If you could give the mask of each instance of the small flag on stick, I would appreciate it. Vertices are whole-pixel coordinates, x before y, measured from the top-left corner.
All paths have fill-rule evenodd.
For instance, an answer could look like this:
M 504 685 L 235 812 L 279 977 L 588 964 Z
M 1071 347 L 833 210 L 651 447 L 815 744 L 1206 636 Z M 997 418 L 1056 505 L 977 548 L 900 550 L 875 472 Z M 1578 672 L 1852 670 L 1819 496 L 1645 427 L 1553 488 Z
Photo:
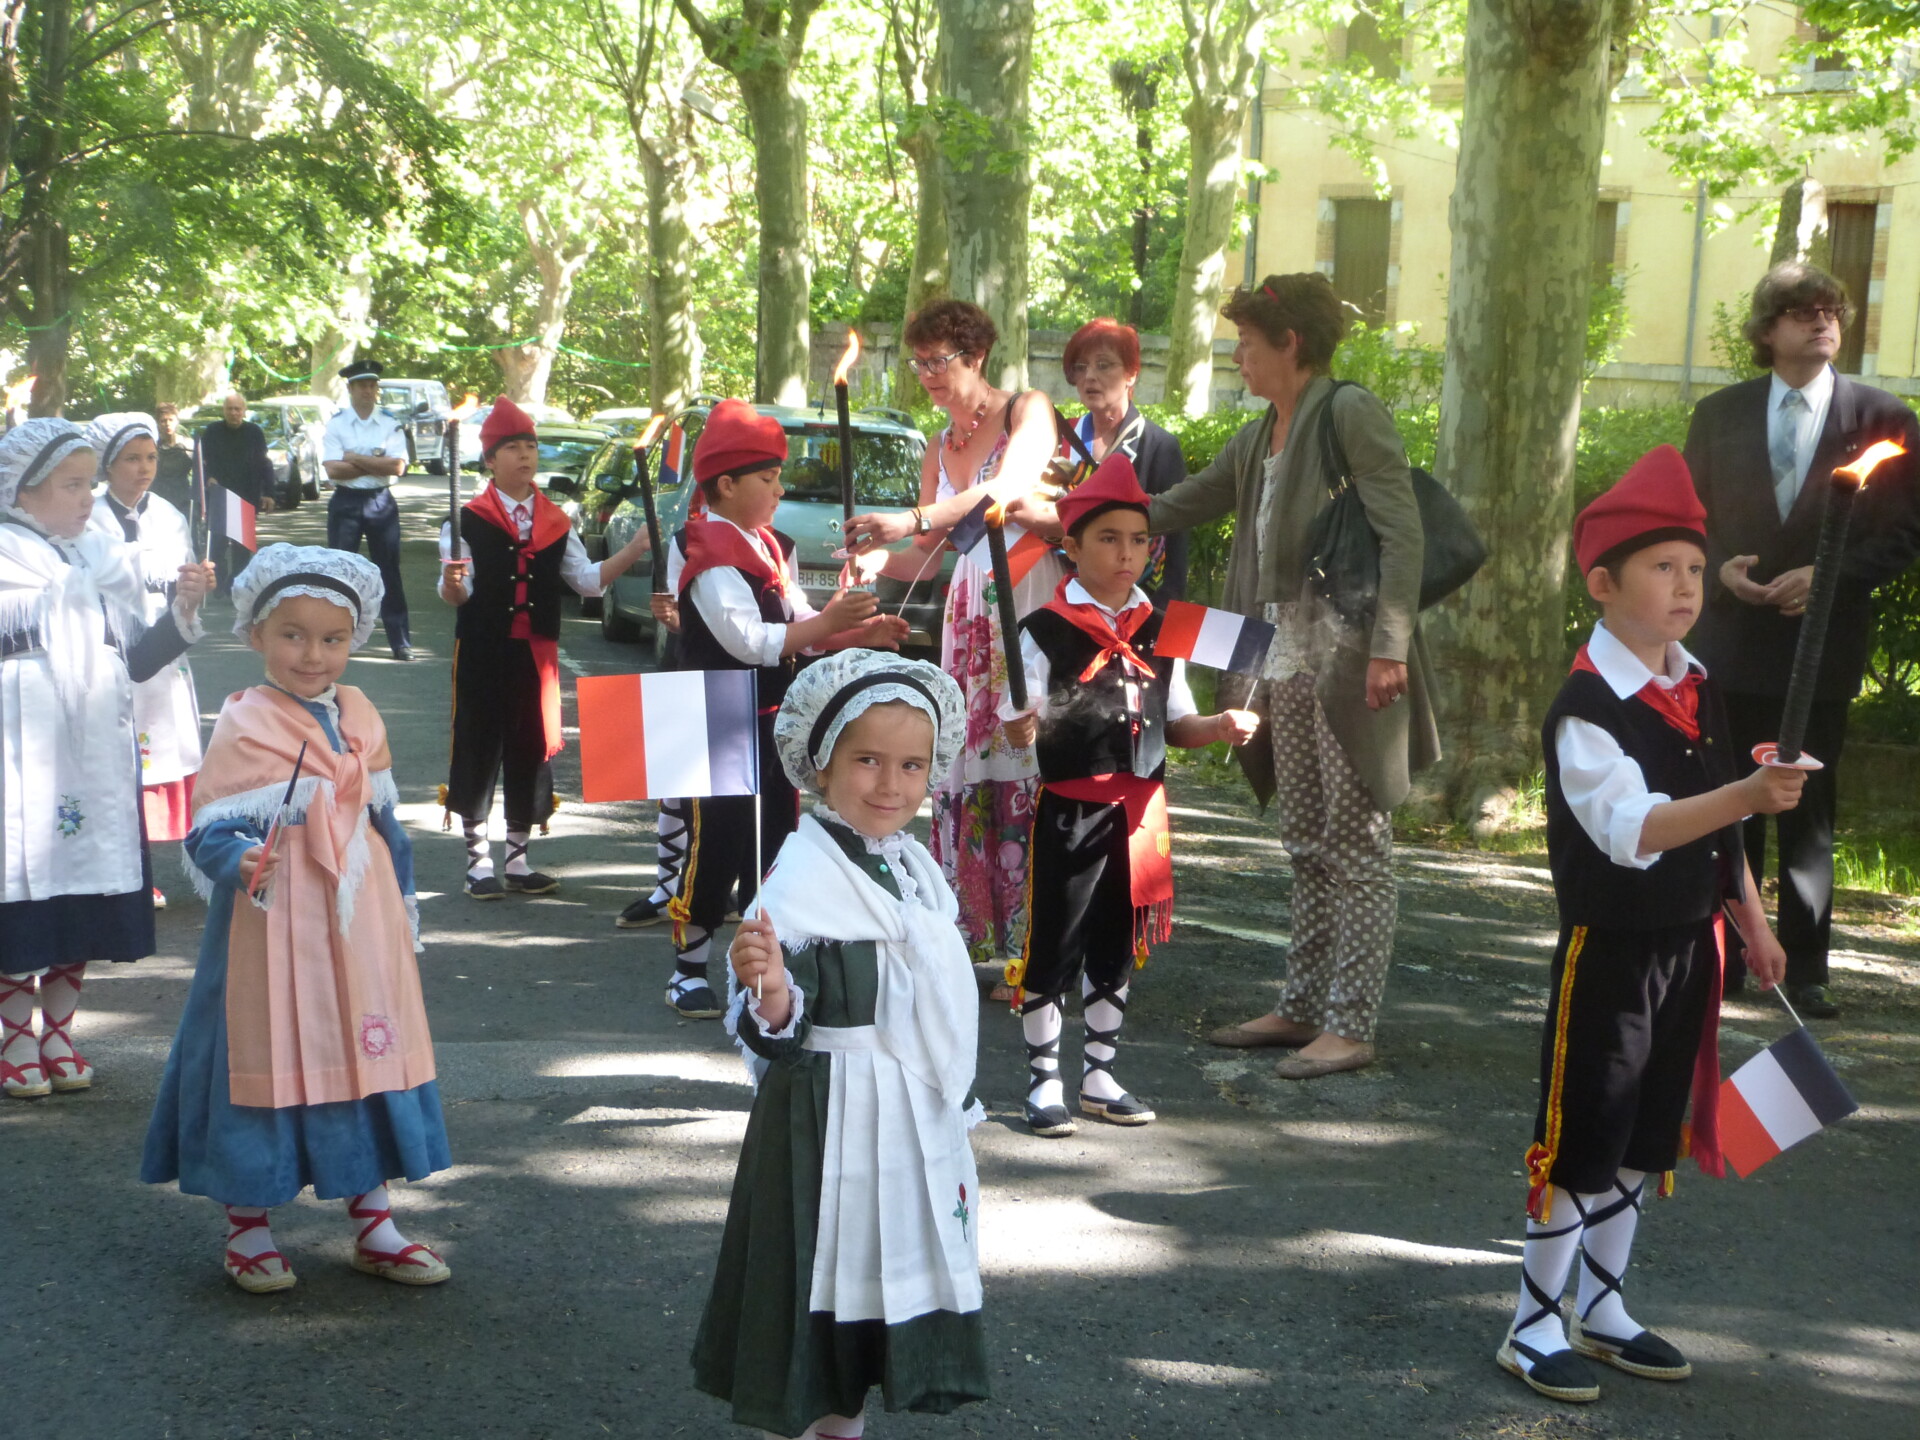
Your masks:
M 756 794 L 758 790 L 758 732 L 754 672 L 721 670 L 580 678 L 577 684 L 583 798 L 589 802 Z
M 1728 1163 L 1743 1178 L 1791 1146 L 1857 1110 L 1858 1106 L 1820 1049 L 1811 1032 L 1802 1026 L 1749 1060 L 1720 1084 L 1719 1125 L 1721 1148 Z
M 1259 667 L 1270 648 L 1276 632 L 1274 624 L 1189 602 L 1169 601 L 1155 645 L 1156 655 L 1188 660 L 1220 670 L 1251 674 Z
M 209 485 L 210 490 L 216 492 L 215 513 L 218 520 L 217 529 L 226 538 L 250 551 L 257 551 L 256 524 L 256 507 L 235 492 L 222 486 Z
M 990 495 L 983 495 L 978 504 L 950 528 L 948 538 L 954 549 L 967 557 L 984 571 L 991 571 L 993 563 L 990 549 L 988 513 L 995 503 Z M 1050 548 L 1044 538 L 1007 521 L 1003 526 L 1011 582 L 1017 585 Z

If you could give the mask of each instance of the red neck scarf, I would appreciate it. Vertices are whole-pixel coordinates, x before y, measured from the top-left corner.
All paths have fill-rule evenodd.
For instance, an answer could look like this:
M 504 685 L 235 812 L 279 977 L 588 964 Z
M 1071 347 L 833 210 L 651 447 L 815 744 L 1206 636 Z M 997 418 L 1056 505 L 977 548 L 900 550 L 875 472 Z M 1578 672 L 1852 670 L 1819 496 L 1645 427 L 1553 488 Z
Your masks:
M 773 585 L 783 597 L 789 597 L 791 583 L 777 539 L 771 529 L 748 531 L 724 519 L 690 519 L 684 527 L 685 559 L 678 582 L 682 597 L 702 571 L 717 568 L 733 568 Z
M 1132 638 L 1153 614 L 1151 603 L 1143 601 L 1131 606 L 1112 617 L 1096 603 L 1074 603 L 1067 599 L 1067 586 L 1075 582 L 1070 577 L 1061 581 L 1046 608 L 1068 620 L 1101 647 L 1079 676 L 1080 683 L 1087 683 L 1109 663 L 1118 663 L 1151 680 L 1154 674 L 1151 664 L 1132 647 Z
M 1698 721 L 1698 688 L 1704 676 L 1690 667 L 1685 676 L 1673 686 L 1664 686 L 1652 678 L 1632 697 L 1651 707 L 1673 728 L 1691 740 L 1698 741 L 1701 733 Z M 1573 672 L 1599 673 L 1589 655 L 1587 646 L 1582 645 L 1571 667 Z

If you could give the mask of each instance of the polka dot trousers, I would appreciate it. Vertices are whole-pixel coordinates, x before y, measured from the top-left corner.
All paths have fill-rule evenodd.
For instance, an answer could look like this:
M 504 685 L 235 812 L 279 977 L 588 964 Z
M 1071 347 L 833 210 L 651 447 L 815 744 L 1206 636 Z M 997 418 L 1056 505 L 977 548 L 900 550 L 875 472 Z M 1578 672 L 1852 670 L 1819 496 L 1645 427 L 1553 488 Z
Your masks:
M 1272 735 L 1280 838 L 1291 859 L 1293 873 L 1291 943 L 1285 987 L 1277 1012 L 1287 1019 L 1371 1044 L 1391 956 L 1397 905 L 1391 862 L 1391 816 L 1379 809 L 1334 734 L 1317 699 L 1312 674 L 1299 673 L 1281 682 L 1262 682 Z

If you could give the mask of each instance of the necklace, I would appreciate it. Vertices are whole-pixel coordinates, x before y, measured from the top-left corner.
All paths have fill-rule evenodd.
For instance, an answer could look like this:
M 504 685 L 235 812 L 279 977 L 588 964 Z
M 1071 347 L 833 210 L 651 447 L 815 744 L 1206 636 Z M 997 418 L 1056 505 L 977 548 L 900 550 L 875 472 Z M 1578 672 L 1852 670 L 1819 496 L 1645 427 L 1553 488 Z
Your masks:
M 963 436 L 956 437 L 954 424 L 950 423 L 946 434 L 945 445 L 950 452 L 959 452 L 969 443 L 978 430 L 988 411 L 987 401 L 982 400 L 976 410 Z

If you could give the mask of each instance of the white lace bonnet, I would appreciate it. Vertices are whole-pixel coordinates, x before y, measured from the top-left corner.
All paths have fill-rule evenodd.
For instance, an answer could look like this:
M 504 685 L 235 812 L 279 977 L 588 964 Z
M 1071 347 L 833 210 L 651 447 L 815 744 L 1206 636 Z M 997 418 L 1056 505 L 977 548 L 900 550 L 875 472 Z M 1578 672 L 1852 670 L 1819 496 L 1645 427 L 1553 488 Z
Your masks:
M 157 422 L 153 416 L 142 412 L 114 412 L 99 416 L 88 422 L 84 432 L 86 443 L 98 454 L 100 478 L 104 480 L 109 469 L 121 450 L 131 439 L 143 434 L 158 443 L 159 433 Z
M 325 600 L 350 610 L 355 620 L 352 648 L 356 650 L 366 643 L 378 618 L 384 587 L 378 568 L 364 557 L 351 552 L 323 547 L 276 543 L 263 547 L 233 582 L 232 593 L 235 610 L 234 634 L 245 636 L 254 624 L 266 618 L 281 600 L 303 595 Z
M 33 487 L 44 481 L 54 468 L 75 451 L 91 448 L 82 430 L 70 422 L 54 417 L 35 417 L 22 422 L 0 438 L 0 508 L 14 509 L 19 490 Z
M 959 686 L 936 665 L 880 651 L 853 648 L 824 656 L 804 669 L 790 686 L 774 722 L 775 741 L 784 767 L 797 788 L 818 795 L 817 771 L 827 764 L 845 727 L 874 704 L 907 703 L 928 716 L 936 730 L 929 784 L 938 784 L 955 761 L 965 736 L 965 713 Z

